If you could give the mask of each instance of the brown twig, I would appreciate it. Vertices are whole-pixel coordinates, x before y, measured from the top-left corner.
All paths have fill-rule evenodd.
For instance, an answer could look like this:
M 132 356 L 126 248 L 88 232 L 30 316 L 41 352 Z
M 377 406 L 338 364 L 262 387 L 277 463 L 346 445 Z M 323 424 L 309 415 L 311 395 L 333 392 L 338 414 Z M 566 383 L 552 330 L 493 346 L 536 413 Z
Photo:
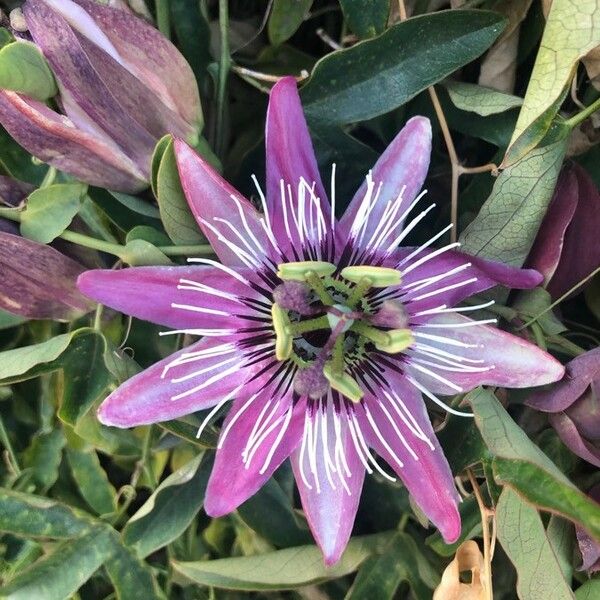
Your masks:
M 479 173 L 490 172 L 495 176 L 498 172 L 498 168 L 495 164 L 491 163 L 475 167 L 465 167 L 461 165 L 453 142 L 447 122 L 436 91 L 434 86 L 430 86 L 428 90 L 444 139 L 448 152 L 451 164 L 451 221 L 452 225 L 451 234 L 451 242 L 456 242 L 458 235 L 457 225 L 458 217 L 458 189 L 460 176 L 464 174 L 475 174 Z M 406 20 L 407 16 L 406 8 L 403 0 L 398 0 L 400 20 L 402 21 Z
M 479 486 L 471 470 L 469 468 L 467 472 L 480 512 L 483 532 L 484 578 L 487 596 L 487 600 L 493 600 L 492 581 L 492 575 L 491 562 L 493 554 L 493 546 L 495 549 L 495 523 L 494 512 L 485 505 Z M 490 535 L 489 520 L 491 516 L 493 519 L 493 532 L 491 537 Z

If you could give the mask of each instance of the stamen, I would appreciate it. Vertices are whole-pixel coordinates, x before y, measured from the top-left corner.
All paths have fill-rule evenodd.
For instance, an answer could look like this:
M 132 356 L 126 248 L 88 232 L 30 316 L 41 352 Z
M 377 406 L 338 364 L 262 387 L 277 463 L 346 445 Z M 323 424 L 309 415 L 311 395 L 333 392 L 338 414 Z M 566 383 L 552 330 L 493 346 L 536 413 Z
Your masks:
M 282 361 L 287 359 L 291 356 L 293 348 L 293 340 L 288 330 L 290 326 L 290 322 L 287 314 L 277 303 L 273 303 L 271 311 L 272 320 L 276 338 L 275 348 L 275 352 L 277 360 Z
M 330 263 L 322 261 L 302 261 L 300 262 L 289 262 L 278 265 L 277 275 L 280 279 L 285 280 L 306 281 L 309 276 L 314 273 L 319 277 L 331 276 L 336 270 L 336 266 Z
M 341 271 L 341 276 L 354 283 L 359 284 L 365 279 L 370 280 L 372 287 L 383 288 L 401 284 L 401 274 L 398 270 L 385 267 L 381 267 L 366 265 L 357 265 L 346 267 Z
M 389 342 L 384 340 L 384 343 L 375 343 L 376 348 L 381 351 L 391 354 L 396 354 L 402 352 L 414 344 L 414 337 L 409 329 L 398 329 L 385 332 Z
M 356 381 L 347 372 L 335 372 L 331 363 L 326 363 L 323 368 L 323 372 L 331 387 L 342 394 L 351 401 L 357 403 L 362 399 L 364 393 Z

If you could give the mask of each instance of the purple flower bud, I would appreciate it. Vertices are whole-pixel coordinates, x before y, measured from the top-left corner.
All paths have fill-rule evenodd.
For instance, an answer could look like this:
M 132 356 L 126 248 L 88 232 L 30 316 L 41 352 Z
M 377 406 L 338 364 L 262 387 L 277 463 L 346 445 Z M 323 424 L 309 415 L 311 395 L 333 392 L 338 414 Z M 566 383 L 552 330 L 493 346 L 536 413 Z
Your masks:
M 590 463 L 600 467 L 600 347 L 577 357 L 567 365 L 565 377 L 550 389 L 535 393 L 528 399 L 527 404 L 536 409 L 550 413 L 549 420 L 562 440 L 574 453 Z
M 195 143 L 202 120 L 198 90 L 192 70 L 176 48 L 154 28 L 128 11 L 100 5 L 90 0 L 27 0 L 23 7 L 23 12 L 33 40 L 43 53 L 55 75 L 60 92 L 59 104 L 65 115 L 52 111 L 42 103 L 9 91 L 0 91 L 0 122 L 19 143 L 40 159 L 91 184 L 133 193 L 146 186 L 150 175 L 150 161 L 156 142 L 167 132 Z
M 579 165 L 573 164 L 562 172 L 553 198 L 539 231 L 526 264 L 542 273 L 545 285 L 553 298 L 559 298 L 600 266 L 600 246 L 597 242 L 597 233 L 600 229 L 600 194 L 594 183 L 586 171 Z

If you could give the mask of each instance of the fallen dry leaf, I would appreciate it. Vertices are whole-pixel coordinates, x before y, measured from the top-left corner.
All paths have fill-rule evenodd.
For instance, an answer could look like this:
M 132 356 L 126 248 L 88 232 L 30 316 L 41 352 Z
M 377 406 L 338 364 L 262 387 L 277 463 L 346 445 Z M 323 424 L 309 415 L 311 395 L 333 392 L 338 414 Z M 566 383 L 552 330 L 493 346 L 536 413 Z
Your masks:
M 486 600 L 488 596 L 483 575 L 484 565 L 483 556 L 476 542 L 472 540 L 468 540 L 459 546 L 454 559 L 447 567 L 444 572 L 440 583 L 434 592 L 433 600 Z M 463 583 L 460 579 L 460 572 L 471 571 L 471 583 Z

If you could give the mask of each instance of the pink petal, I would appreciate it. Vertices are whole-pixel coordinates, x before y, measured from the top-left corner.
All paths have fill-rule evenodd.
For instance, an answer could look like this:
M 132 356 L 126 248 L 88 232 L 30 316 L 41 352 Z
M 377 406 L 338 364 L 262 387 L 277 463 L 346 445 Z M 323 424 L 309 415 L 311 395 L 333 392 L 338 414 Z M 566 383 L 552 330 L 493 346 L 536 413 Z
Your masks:
M 451 250 L 434 257 L 411 269 L 421 259 L 432 255 L 435 251 L 426 250 L 418 254 L 411 260 L 404 262 L 400 259 L 400 269 L 403 273 L 401 289 L 409 289 L 403 301 L 411 315 L 443 305 L 453 307 L 464 299 L 497 285 L 502 285 L 509 288 L 528 289 L 540 284 L 542 279 L 539 273 L 533 270 L 521 269 Z M 436 282 L 426 286 L 419 284 L 432 277 L 441 277 Z M 398 257 L 408 257 L 414 249 L 404 249 L 398 253 Z M 441 276 L 456 270 L 455 273 L 448 276 Z
M 381 182 L 382 186 L 378 198 L 368 215 L 367 222 L 362 239 L 363 246 L 371 237 L 381 222 L 388 203 L 394 201 L 402 192 L 402 202 L 395 219 L 400 217 L 420 192 L 428 170 L 431 151 L 431 128 L 429 120 L 424 117 L 412 117 L 383 153 L 372 170 L 372 176 L 376 191 Z M 359 224 L 354 222 L 360 215 L 359 211 L 367 190 L 366 181 L 358 190 L 340 222 L 340 231 L 344 232 L 346 239 L 350 231 Z M 392 239 L 400 233 L 403 224 L 401 224 Z
M 123 383 L 119 388 L 107 397 L 98 410 L 98 418 L 103 424 L 125 428 L 171 420 L 213 406 L 234 392 L 258 367 L 248 367 L 242 353 L 222 339 L 206 338 L 181 350 L 157 363 Z
M 28 151 L 39 159 L 89 184 L 125 192 L 135 193 L 146 187 L 145 176 L 133 161 L 128 157 L 110 139 L 77 129 L 69 119 L 59 115 L 48 108 L 42 103 L 8 91 L 0 91 L 0 122 L 14 139 Z
M 397 473 L 420 508 L 439 529 L 447 543 L 452 543 L 460 536 L 461 522 L 457 506 L 459 499 L 450 468 L 433 430 L 420 392 L 406 381 L 405 377 L 389 369 L 385 374 L 388 389 L 382 386 L 376 397 L 368 395 L 357 409 L 362 431 L 368 443 Z
M 208 516 L 217 517 L 230 513 L 259 490 L 294 449 L 300 441 L 305 403 L 300 402 L 292 408 L 291 393 L 280 398 L 271 385 L 253 397 L 253 387 L 244 388 L 243 396 L 236 400 L 224 423 L 213 469 L 208 484 L 204 504 Z M 248 462 L 244 463 L 242 455 L 252 434 L 259 431 L 258 440 L 265 434 L 263 441 Z M 286 429 L 283 429 L 288 411 L 292 412 Z M 277 423 L 278 419 L 282 420 L 267 434 L 271 425 Z M 266 419 L 272 413 L 272 419 Z
M 539 386 L 559 380 L 564 375 L 564 368 L 558 361 L 535 345 L 497 328 L 478 324 L 463 315 L 450 313 L 433 317 L 424 324 L 413 328 L 417 342 L 421 347 L 414 347 L 410 352 L 410 359 L 407 363 L 407 371 L 431 392 L 446 395 L 452 395 L 462 391 L 466 392 L 480 385 L 490 385 L 514 388 L 521 388 Z M 451 357 L 442 354 L 442 359 L 436 357 L 441 352 L 450 353 Z M 422 345 L 433 347 L 433 358 L 430 351 Z M 427 374 L 424 369 L 435 373 L 437 377 Z
M 236 298 L 253 296 L 253 290 L 216 267 L 186 266 L 182 267 L 140 267 L 117 270 L 93 270 L 83 273 L 78 280 L 79 290 L 91 298 L 116 310 L 135 317 L 170 327 L 188 329 L 221 329 L 234 330 L 248 324 L 241 317 L 252 312 L 240 301 L 228 298 L 229 294 Z M 210 294 L 203 290 L 178 290 L 179 285 L 190 286 L 190 281 L 208 287 Z
M 589 174 L 581 166 L 573 165 L 572 169 L 577 179 L 578 187 L 578 197 L 577 208 L 564 236 L 564 243 L 559 264 L 547 288 L 554 299 L 560 297 L 600 266 L 600 245 L 598 241 L 598 232 L 600 228 L 600 194 Z
M 526 402 L 531 407 L 544 412 L 557 412 L 565 410 L 582 395 L 593 381 L 600 378 L 600 348 L 597 348 L 575 358 L 566 365 L 565 375 L 562 381 L 548 389 L 535 392 L 529 396 Z
M 260 222 L 260 216 L 251 203 L 226 181 L 186 143 L 180 140 L 175 140 L 175 151 L 180 178 L 190 208 L 200 227 L 222 262 L 231 267 L 251 266 L 252 261 L 263 260 L 272 247 Z M 248 258 L 244 259 L 221 239 L 225 238 L 240 248 Z M 244 238 L 248 246 L 238 238 L 234 231 Z
M 78 276 L 83 270 L 82 266 L 51 247 L 8 233 L 0 232 L 0 308 L 12 313 L 35 319 L 72 320 L 91 310 L 92 304 L 78 292 L 75 283 Z
M 312 144 L 297 89 L 296 83 L 293 77 L 285 77 L 275 84 L 271 90 L 266 125 L 266 146 L 267 192 L 266 196 L 268 210 L 275 237 L 283 249 L 287 251 L 291 244 L 284 226 L 284 212 L 281 194 L 280 181 L 290 185 L 293 192 L 293 210 L 297 212 L 297 202 L 296 191 L 301 178 L 310 186 L 315 183 L 314 193 L 320 200 L 320 204 L 327 226 L 330 222 L 330 208 L 320 176 Z M 286 210 L 288 220 L 292 223 L 290 230 L 293 246 L 301 247 L 300 238 L 289 213 L 292 209 L 288 206 Z
M 336 436 L 333 418 L 333 412 L 330 407 L 326 423 L 327 439 L 327 448 L 320 432 L 323 424 L 322 412 L 319 408 L 311 417 L 313 431 L 317 426 L 316 458 L 312 469 L 307 448 L 309 443 L 306 429 L 303 434 L 308 439 L 304 446 L 304 452 L 297 448 L 292 455 L 292 464 L 304 511 L 314 537 L 322 551 L 327 565 L 333 565 L 339 560 L 346 547 L 352 531 L 363 485 L 365 470 L 355 450 L 345 415 L 340 417 L 340 435 Z M 339 452 L 343 453 L 348 470 L 347 471 Z
M 561 176 L 555 192 L 539 230 L 532 248 L 526 262 L 527 266 L 537 270 L 543 275 L 545 286 L 551 280 L 557 268 L 563 248 L 566 230 L 574 216 L 578 202 L 578 185 L 574 170 L 570 169 L 564 172 Z

